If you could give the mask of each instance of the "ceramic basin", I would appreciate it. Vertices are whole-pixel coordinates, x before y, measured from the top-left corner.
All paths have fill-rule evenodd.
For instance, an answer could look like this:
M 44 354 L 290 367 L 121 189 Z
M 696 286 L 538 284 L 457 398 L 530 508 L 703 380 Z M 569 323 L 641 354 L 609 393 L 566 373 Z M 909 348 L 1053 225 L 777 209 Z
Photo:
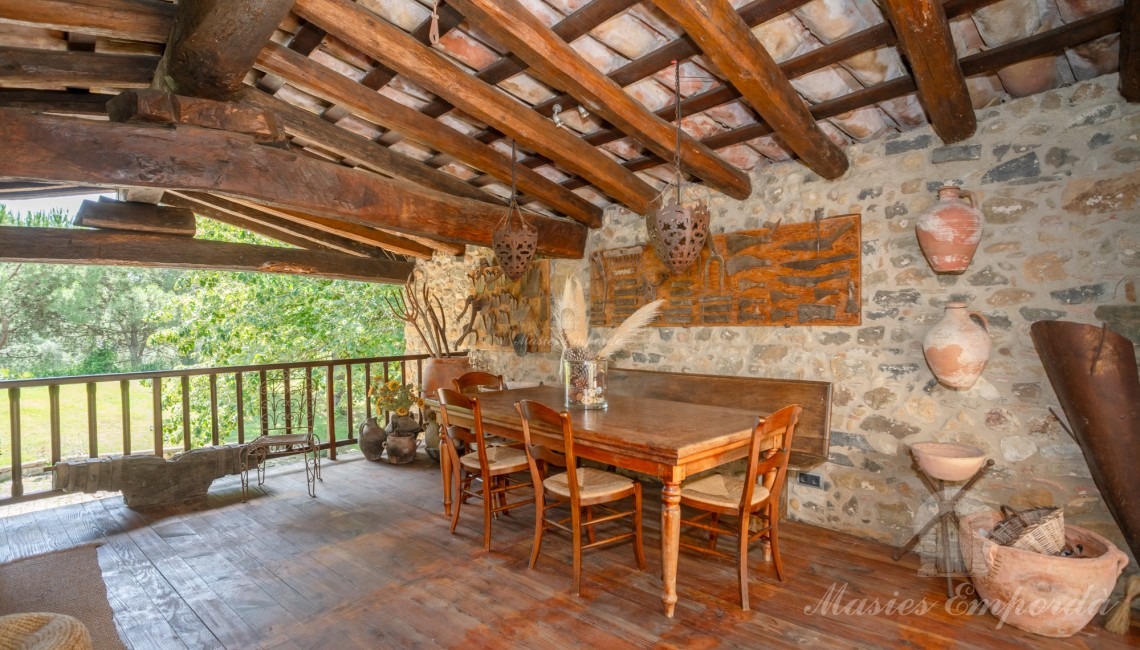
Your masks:
M 911 445 L 911 450 L 921 469 L 932 478 L 950 482 L 965 481 L 974 475 L 981 467 L 986 459 L 984 452 L 978 448 L 957 443 L 937 442 L 921 442 Z

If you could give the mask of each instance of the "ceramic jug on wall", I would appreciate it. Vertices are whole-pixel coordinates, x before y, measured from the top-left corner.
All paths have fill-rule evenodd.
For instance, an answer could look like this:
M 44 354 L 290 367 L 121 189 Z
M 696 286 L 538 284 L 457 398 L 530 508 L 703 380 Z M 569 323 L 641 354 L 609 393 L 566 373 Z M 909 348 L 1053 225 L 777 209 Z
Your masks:
M 932 208 L 918 218 L 916 225 L 916 233 L 921 248 L 934 271 L 942 273 L 960 273 L 967 269 L 980 242 L 984 223 L 983 214 L 974 206 L 972 195 L 955 186 L 943 186 L 938 191 L 939 200 Z
M 958 389 L 968 389 L 977 381 L 987 363 L 992 345 L 988 330 L 988 321 L 981 313 L 968 311 L 964 302 L 951 302 L 946 304 L 944 316 L 923 338 L 923 350 L 926 359 L 937 380 L 947 386 Z

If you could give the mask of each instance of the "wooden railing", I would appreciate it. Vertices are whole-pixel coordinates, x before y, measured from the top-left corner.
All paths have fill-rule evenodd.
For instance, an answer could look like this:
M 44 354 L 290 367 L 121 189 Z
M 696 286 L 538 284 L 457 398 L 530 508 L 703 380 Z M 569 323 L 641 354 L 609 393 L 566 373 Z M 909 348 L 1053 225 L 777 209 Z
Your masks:
M 428 355 L 395 356 L 79 376 L 0 380 L 0 391 L 7 390 L 9 419 L 7 441 L 0 437 L 0 449 L 6 445 L 10 454 L 10 490 L 7 497 L 0 496 L 0 504 L 56 494 L 50 489 L 25 493 L 25 477 L 38 475 L 67 457 L 146 453 L 159 456 L 196 447 L 246 441 L 251 427 L 257 436 L 271 428 L 315 428 L 318 411 L 323 409 L 324 425 L 315 429 L 330 459 L 335 460 L 338 447 L 355 444 L 358 415 L 371 418 L 373 407 L 366 390 L 375 378 L 408 380 L 410 363 L 415 365 L 417 377 L 422 377 L 422 362 Z M 21 414 L 22 392 L 46 387 L 49 448 L 25 460 L 29 416 Z M 86 440 L 74 443 L 86 449 L 63 449 L 64 416 L 78 405 L 61 405 L 61 387 L 78 384 L 85 387 Z M 120 418 L 115 444 L 100 436 L 100 386 L 117 384 Z M 131 400 L 133 384 L 149 384 L 150 434 L 142 445 L 132 430 L 138 423 L 137 412 L 132 413 Z M 193 380 L 201 384 L 199 405 L 192 407 Z M 165 392 L 175 379 L 179 400 Z M 172 413 L 175 426 L 167 419 Z M 316 396 L 323 390 L 323 401 Z M 246 418 L 255 415 L 251 424 Z

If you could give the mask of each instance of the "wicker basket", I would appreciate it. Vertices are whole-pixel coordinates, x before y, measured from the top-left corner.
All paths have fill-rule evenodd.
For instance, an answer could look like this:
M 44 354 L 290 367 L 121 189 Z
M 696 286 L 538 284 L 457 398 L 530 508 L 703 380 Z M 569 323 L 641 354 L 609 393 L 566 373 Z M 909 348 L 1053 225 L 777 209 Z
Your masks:
M 1040 507 L 1028 509 L 1020 512 L 1003 505 L 1001 509 L 1004 518 L 994 526 L 989 539 L 1000 545 L 1048 555 L 1060 555 L 1065 545 L 1063 509 L 1055 507 Z

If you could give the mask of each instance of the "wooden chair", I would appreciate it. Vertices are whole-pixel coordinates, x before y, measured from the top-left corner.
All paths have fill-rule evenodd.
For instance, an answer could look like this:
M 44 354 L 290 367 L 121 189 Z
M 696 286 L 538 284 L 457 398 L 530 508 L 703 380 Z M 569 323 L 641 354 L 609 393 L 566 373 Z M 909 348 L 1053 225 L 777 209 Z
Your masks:
M 481 371 L 472 371 L 464 374 L 457 378 L 453 379 L 454 389 L 458 392 L 464 394 L 476 393 L 491 390 L 503 390 L 507 387 L 503 376 Z
M 717 537 L 724 535 L 738 538 L 739 583 L 742 609 L 749 610 L 747 550 L 751 542 L 763 538 L 770 542 L 773 561 L 778 579 L 784 581 L 782 564 L 778 543 L 779 502 L 790 456 L 790 446 L 801 409 L 798 405 L 790 405 L 765 418 L 759 418 L 752 434 L 747 469 L 744 477 L 713 474 L 682 485 L 680 505 L 704 511 L 691 519 L 682 519 L 682 527 L 693 527 L 707 531 L 710 535 L 706 547 L 680 541 L 682 547 L 721 557 L 733 557 L 716 549 Z M 753 515 L 765 519 L 764 527 L 750 535 L 749 522 Z M 722 525 L 719 519 L 721 515 L 736 516 L 739 520 L 735 528 Z
M 529 480 L 522 480 L 510 475 L 527 470 L 528 465 L 525 453 L 518 448 L 486 445 L 478 397 L 463 395 L 450 389 L 440 388 L 438 392 L 441 420 L 441 446 L 450 456 L 453 478 L 457 492 L 451 517 L 450 531 L 454 535 L 462 504 L 470 497 L 482 499 L 484 520 L 484 550 L 490 550 L 492 516 L 534 502 L 534 498 L 511 502 L 507 497 L 514 491 L 533 486 Z M 448 409 L 466 409 L 472 411 L 474 424 L 472 429 L 449 424 Z M 459 456 L 457 441 L 474 450 Z M 473 486 L 477 480 L 480 484 L 479 489 Z
M 571 532 L 573 549 L 573 594 L 580 594 L 582 550 L 608 545 L 632 538 L 636 563 L 640 570 L 645 570 L 646 566 L 642 540 L 642 496 L 640 483 L 624 476 L 598 469 L 577 466 L 574 448 L 572 427 L 567 412 L 560 413 L 538 402 L 524 400 L 515 404 L 521 417 L 527 459 L 536 493 L 536 522 L 535 537 L 529 566 L 533 569 L 539 555 L 544 531 L 548 528 L 557 528 Z M 632 519 L 632 531 L 601 539 L 596 538 L 595 525 L 627 517 Z M 561 432 L 560 440 L 548 438 L 540 442 L 531 432 L 532 420 L 557 427 Z M 570 515 L 561 519 L 547 518 L 546 510 L 561 505 L 569 505 Z M 633 497 L 633 510 L 623 511 L 604 505 L 628 497 Z M 548 475 L 550 466 L 567 468 L 566 472 Z M 582 533 L 585 527 L 589 543 L 582 545 Z M 593 506 L 604 512 L 603 516 L 594 517 Z M 583 522 L 583 509 L 586 516 Z

